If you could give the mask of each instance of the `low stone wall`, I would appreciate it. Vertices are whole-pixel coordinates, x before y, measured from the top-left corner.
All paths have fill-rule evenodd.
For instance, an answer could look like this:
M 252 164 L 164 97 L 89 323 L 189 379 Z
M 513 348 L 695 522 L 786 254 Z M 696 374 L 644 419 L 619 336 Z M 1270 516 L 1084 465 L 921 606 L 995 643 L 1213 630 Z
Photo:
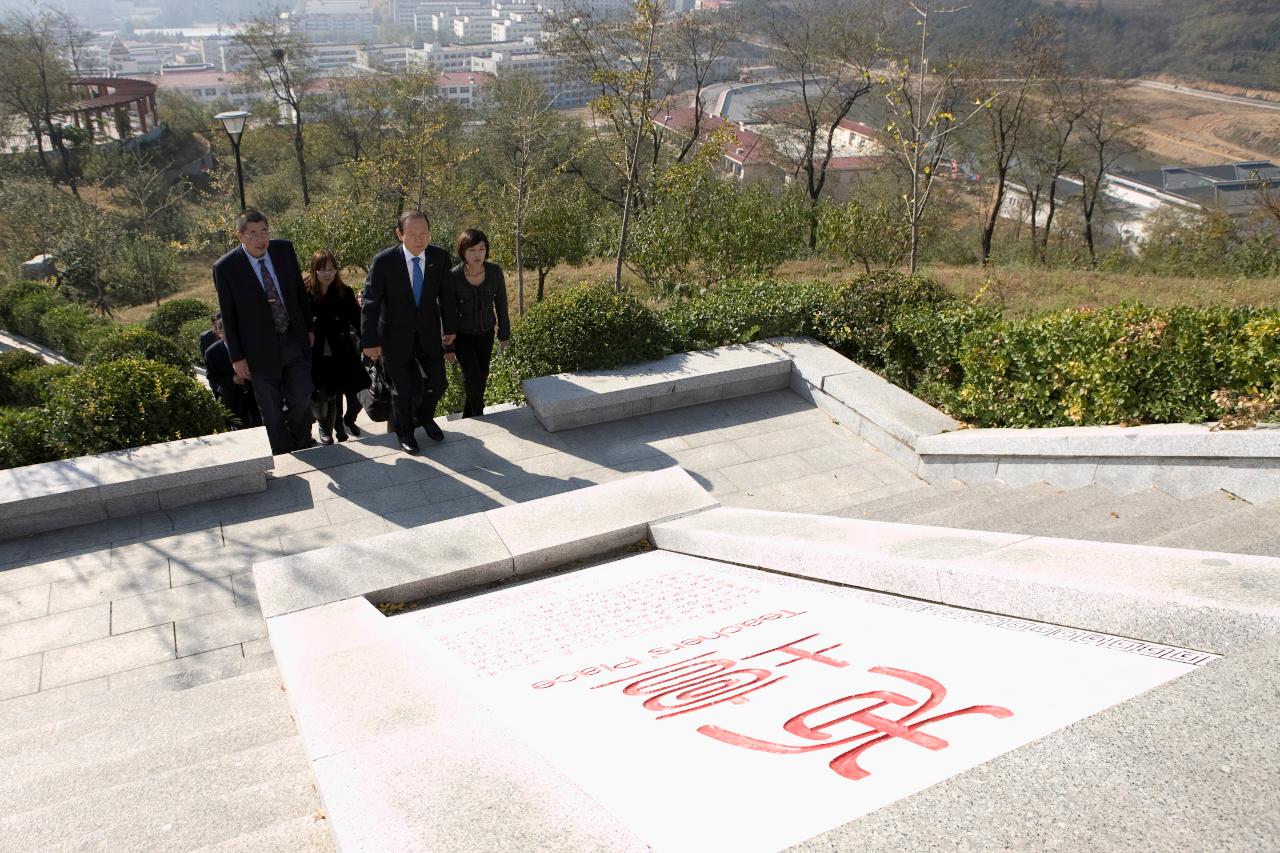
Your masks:
M 0 471 L 0 540 L 259 491 L 266 489 L 266 472 L 274 466 L 264 427 L 181 440 Z
M 1067 489 L 1097 484 L 1119 495 L 1155 488 L 1182 499 L 1222 489 L 1255 503 L 1280 497 L 1280 429 L 1217 431 L 1205 424 L 1174 424 L 1129 427 L 1108 426 L 1037 429 L 980 429 L 923 437 L 918 443 L 920 477 L 932 481 L 956 478 L 969 484 L 999 480 L 1015 486 L 1041 481 Z

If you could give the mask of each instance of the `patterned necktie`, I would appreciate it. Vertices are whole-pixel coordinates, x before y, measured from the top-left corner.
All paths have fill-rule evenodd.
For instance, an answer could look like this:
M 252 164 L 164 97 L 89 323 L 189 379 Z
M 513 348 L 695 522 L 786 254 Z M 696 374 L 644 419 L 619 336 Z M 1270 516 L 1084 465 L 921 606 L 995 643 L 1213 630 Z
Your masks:
M 414 256 L 411 260 L 413 268 L 412 271 L 412 287 L 413 295 L 416 307 L 420 307 L 424 281 L 420 263 L 421 263 L 420 257 Z
M 267 268 L 264 258 L 259 261 L 264 291 L 271 310 L 275 332 L 282 334 L 288 330 L 290 323 L 288 312 L 277 284 Z

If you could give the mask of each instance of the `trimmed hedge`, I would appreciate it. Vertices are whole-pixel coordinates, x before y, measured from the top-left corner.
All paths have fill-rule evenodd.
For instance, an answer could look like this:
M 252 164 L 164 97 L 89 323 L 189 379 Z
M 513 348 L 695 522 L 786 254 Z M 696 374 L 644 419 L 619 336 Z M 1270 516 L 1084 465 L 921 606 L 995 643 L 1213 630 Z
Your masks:
M 931 362 L 916 393 L 960 419 L 982 426 L 1035 427 L 1082 425 L 1194 422 L 1216 419 L 1223 412 L 1212 396 L 1219 389 L 1260 393 L 1274 386 L 1280 378 L 1280 313 L 1258 309 L 1192 308 L 1155 309 L 1137 305 L 1123 305 L 1101 311 L 1063 311 L 1023 320 L 1003 320 L 988 312 L 942 312 L 939 317 L 915 316 L 903 328 Z
M 607 368 L 664 357 L 675 349 L 675 337 L 659 314 L 646 306 L 630 293 L 618 293 L 603 285 L 583 285 L 560 292 L 533 306 L 513 330 L 509 357 L 516 376 L 527 378 L 571 371 Z
M 36 408 L 23 408 L 0 413 L 0 468 L 11 468 L 57 460 L 65 457 L 49 444 L 43 410 Z
M 42 365 L 21 371 L 15 375 L 13 384 L 15 397 L 14 406 L 38 406 L 46 402 L 61 380 L 77 371 L 76 367 L 64 364 L 42 364 Z
M 862 366 L 880 373 L 896 384 L 911 388 L 927 366 L 918 349 L 903 329 L 904 321 L 915 314 L 932 314 L 944 307 L 955 303 L 958 299 L 931 279 L 921 276 L 911 276 L 892 270 L 882 270 L 860 276 L 836 289 L 830 301 L 817 309 L 812 322 L 816 337 Z
M 45 406 L 37 410 L 43 415 L 49 444 L 61 458 L 98 453 L 225 431 L 230 415 L 202 385 L 178 368 L 141 358 L 131 357 L 85 367 L 58 383 Z
M 179 338 L 184 324 L 195 319 L 203 320 L 203 329 L 209 328 L 211 316 L 215 309 L 200 299 L 185 298 L 171 300 L 163 303 L 148 317 L 144 324 L 144 329 L 181 344 Z
M 43 359 L 33 353 L 22 350 L 0 351 L 0 406 L 18 406 L 29 405 L 24 399 L 25 395 L 20 389 L 18 376 L 28 370 L 41 367 L 44 363 Z
M 730 283 L 701 293 L 672 307 L 665 315 L 684 350 L 700 350 L 772 337 L 814 334 L 813 318 L 820 308 L 831 301 L 834 290 L 832 285 L 821 283 L 793 283 L 774 280 L 762 280 Z
M 146 329 L 134 327 L 125 329 L 101 341 L 84 360 L 87 366 L 130 357 L 138 357 L 175 367 L 190 375 L 194 375 L 190 353 L 172 340 Z

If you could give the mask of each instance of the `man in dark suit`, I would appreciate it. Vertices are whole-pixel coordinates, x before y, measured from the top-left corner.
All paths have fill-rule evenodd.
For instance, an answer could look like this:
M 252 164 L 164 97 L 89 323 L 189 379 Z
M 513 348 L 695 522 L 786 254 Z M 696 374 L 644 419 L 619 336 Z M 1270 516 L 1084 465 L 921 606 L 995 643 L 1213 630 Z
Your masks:
M 200 353 L 204 353 L 215 343 L 222 339 L 219 332 L 219 328 L 221 324 L 221 312 L 214 312 L 211 316 L 211 324 L 210 328 L 202 332 L 199 337 L 198 346 Z
M 223 335 L 220 314 L 215 314 L 215 325 L 212 342 L 203 352 L 207 380 L 213 393 L 227 408 L 237 420 L 240 428 L 252 428 L 262 425 L 253 391 L 252 383 L 235 374 Z
M 362 343 L 364 354 L 372 360 L 382 359 L 391 388 L 391 421 L 403 449 L 410 454 L 420 449 L 414 436 L 415 423 L 420 423 L 430 439 L 443 441 L 443 432 L 435 422 L 435 407 L 447 388 L 443 346 L 453 343 L 456 327 L 456 308 L 447 280 L 451 261 L 447 251 L 430 245 L 430 224 L 424 212 L 412 209 L 400 215 L 395 232 L 400 244 L 378 254 L 371 262 L 362 296 Z
M 255 210 L 247 210 L 237 219 L 236 232 L 241 245 L 227 253 L 213 265 L 213 276 L 222 316 L 224 337 L 235 375 L 252 382 L 253 391 L 274 454 L 286 453 L 314 444 L 310 437 L 311 358 L 312 318 L 299 264 L 291 241 L 270 239 L 266 216 Z

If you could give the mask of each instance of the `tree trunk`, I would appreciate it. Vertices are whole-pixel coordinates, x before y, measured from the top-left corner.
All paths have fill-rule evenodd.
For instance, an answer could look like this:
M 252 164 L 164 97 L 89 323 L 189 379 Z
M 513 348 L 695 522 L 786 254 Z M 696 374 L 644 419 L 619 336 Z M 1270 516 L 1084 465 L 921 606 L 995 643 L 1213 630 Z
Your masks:
M 309 206 L 310 200 L 306 165 L 304 151 L 303 122 L 300 106 L 295 104 L 294 111 L 296 117 L 294 147 L 299 170 L 300 185 L 302 193 L 304 206 Z
M 538 282 L 536 300 L 540 303 L 544 298 L 544 289 L 546 277 L 550 271 L 550 268 L 540 268 L 538 270 Z

